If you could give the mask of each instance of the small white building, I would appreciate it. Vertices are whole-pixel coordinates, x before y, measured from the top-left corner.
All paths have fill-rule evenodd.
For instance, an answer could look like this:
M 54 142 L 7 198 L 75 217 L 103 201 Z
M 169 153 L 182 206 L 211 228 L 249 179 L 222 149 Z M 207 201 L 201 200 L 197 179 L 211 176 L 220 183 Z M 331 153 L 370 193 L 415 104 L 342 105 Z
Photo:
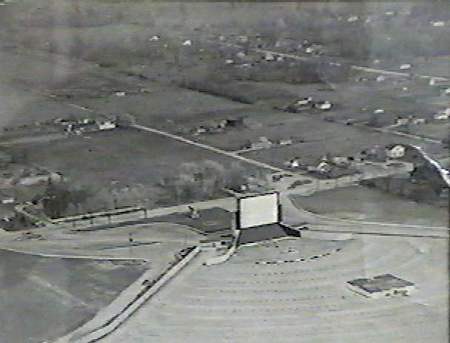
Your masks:
M 1 204 L 7 205 L 8 204 L 14 204 L 16 200 L 13 194 L 10 192 L 3 190 L 4 191 L 0 191 L 0 200 Z
M 392 159 L 396 159 L 404 157 L 406 152 L 406 148 L 402 145 L 395 145 L 391 147 L 389 147 L 386 149 L 386 153 L 387 157 Z
M 399 125 L 407 125 L 410 121 L 410 119 L 408 118 L 398 117 L 396 121 L 396 124 Z
M 236 52 L 236 57 L 242 59 L 246 58 L 246 56 L 247 56 L 245 52 L 241 51 L 237 53 Z
M 445 26 L 445 22 L 443 21 L 432 21 L 431 23 L 433 27 L 443 27 Z
M 347 167 L 351 164 L 349 159 L 348 157 L 340 156 L 335 156 L 337 157 L 333 157 L 331 160 L 332 163 L 339 167 Z
M 97 121 L 97 125 L 99 130 L 111 130 L 116 128 L 117 126 L 116 122 L 112 120 L 100 120 L 102 121 Z
M 414 283 L 405 280 L 397 277 L 391 274 L 382 274 L 374 277 L 370 279 L 366 278 L 355 279 L 347 282 L 347 287 L 354 292 L 369 298 L 378 299 L 385 297 L 398 296 L 408 296 L 415 291 L 415 287 Z
M 266 149 L 271 147 L 272 145 L 272 143 L 267 137 L 263 136 L 258 139 L 260 140 L 251 144 L 251 148 L 256 149 Z
M 295 169 L 300 167 L 300 162 L 299 158 L 296 157 L 286 162 L 285 163 L 286 166 L 290 168 Z
M 412 66 L 411 64 L 404 64 L 400 65 L 399 69 L 402 70 L 409 70 L 413 67 Z
M 302 106 L 310 104 L 312 101 L 312 97 L 306 97 L 308 98 L 304 98 L 300 100 L 297 100 L 295 104 L 295 105 L 300 106 Z
M 412 122 L 414 125 L 418 125 L 425 124 L 426 123 L 426 119 L 424 118 L 414 118 L 412 121 Z
M 322 174 L 326 174 L 330 173 L 333 168 L 331 164 L 329 162 L 325 161 L 321 161 L 318 165 L 317 164 L 316 171 Z
M 249 41 L 248 36 L 244 35 L 242 35 L 238 37 L 238 41 L 241 43 L 247 43 Z
M 330 110 L 332 107 L 332 103 L 329 101 L 324 101 L 322 102 L 318 102 L 313 106 L 316 108 L 322 110 Z
M 448 120 L 450 117 L 450 108 L 447 108 L 447 109 L 436 114 L 432 117 L 436 120 Z
M 278 143 L 278 144 L 282 146 L 291 145 L 293 144 L 293 140 L 291 139 L 280 139 Z
M 268 62 L 270 62 L 275 61 L 275 57 L 272 53 L 268 52 L 264 55 L 264 60 Z

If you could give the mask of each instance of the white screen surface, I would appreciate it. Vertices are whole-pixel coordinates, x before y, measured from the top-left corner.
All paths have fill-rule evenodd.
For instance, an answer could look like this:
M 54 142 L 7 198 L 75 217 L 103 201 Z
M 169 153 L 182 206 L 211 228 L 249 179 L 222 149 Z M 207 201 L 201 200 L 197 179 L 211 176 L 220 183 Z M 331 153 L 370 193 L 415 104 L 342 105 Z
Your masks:
M 278 193 L 271 193 L 273 194 L 268 194 L 239 199 L 239 204 L 240 228 L 248 228 L 263 225 L 272 224 L 278 222 Z

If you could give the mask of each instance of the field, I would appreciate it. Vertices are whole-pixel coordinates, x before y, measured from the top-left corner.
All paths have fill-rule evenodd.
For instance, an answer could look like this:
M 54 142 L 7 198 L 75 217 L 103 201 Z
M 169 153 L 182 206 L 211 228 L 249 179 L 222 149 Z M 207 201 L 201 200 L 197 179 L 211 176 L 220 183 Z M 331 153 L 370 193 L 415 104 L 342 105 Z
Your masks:
M 379 190 L 368 188 L 361 186 L 356 186 L 317 193 L 311 196 L 305 197 L 298 196 L 294 198 L 294 203 L 298 206 L 308 211 L 329 217 L 344 219 L 359 220 L 390 223 L 419 225 L 432 226 L 446 226 L 448 222 L 448 209 L 435 207 L 425 204 L 421 204 L 388 194 Z
M 365 149 L 378 145 L 384 145 L 401 143 L 406 144 L 414 144 L 423 147 L 423 149 L 433 155 L 442 157 L 446 156 L 446 152 L 439 144 L 428 143 L 403 137 L 398 137 L 390 134 L 375 132 L 362 128 L 323 122 L 306 117 L 299 117 L 295 120 L 285 124 L 287 133 L 296 134 L 303 138 L 305 142 L 289 146 L 248 152 L 242 154 L 243 156 L 260 161 L 269 162 L 279 166 L 290 159 L 297 156 L 306 163 L 317 163 L 319 159 L 328 153 L 334 156 L 355 156 Z M 279 128 L 276 132 L 280 132 Z
M 55 143 L 38 143 L 26 145 L 17 145 L 10 148 L 16 153 L 24 152 L 30 164 L 38 165 L 61 173 L 75 184 L 89 186 L 98 189 L 116 184 L 124 186 L 131 185 L 142 185 L 148 190 L 154 190 L 150 197 L 156 202 L 165 190 L 160 188 L 160 184 L 165 177 L 178 175 L 180 166 L 184 163 L 195 163 L 207 160 L 218 162 L 226 173 L 230 170 L 230 166 L 236 162 L 232 158 L 212 152 L 151 133 L 145 133 L 132 129 L 126 129 L 107 132 L 101 132 L 83 136 L 66 138 Z M 214 194 L 208 194 L 209 198 L 220 197 L 225 194 L 219 190 Z M 174 204 L 176 199 L 168 197 L 169 204 Z M 249 170 L 259 169 L 257 167 L 249 166 Z
M 2 329 L 0 331 L 0 342 L 37 342 L 50 341 L 69 332 L 93 317 L 97 311 L 109 303 L 144 271 L 145 267 L 143 263 L 128 264 L 124 261 L 101 261 L 46 258 L 1 250 L 0 275 L 1 295 L 0 300 Z

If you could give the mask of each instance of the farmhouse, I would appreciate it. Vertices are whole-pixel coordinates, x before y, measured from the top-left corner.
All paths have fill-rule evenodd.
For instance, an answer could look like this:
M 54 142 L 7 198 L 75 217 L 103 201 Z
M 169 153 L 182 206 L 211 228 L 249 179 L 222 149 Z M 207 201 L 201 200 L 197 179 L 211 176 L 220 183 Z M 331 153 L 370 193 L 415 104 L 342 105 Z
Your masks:
M 263 136 L 259 138 L 259 141 L 251 143 L 251 148 L 256 149 L 266 149 L 271 147 L 273 143 L 267 138 L 267 137 Z
M 350 157 L 340 156 L 336 156 L 331 158 L 331 162 L 335 165 L 339 167 L 347 167 L 351 165 L 351 159 L 348 158 Z
M 401 117 L 397 117 L 396 124 L 399 125 L 407 125 L 409 123 L 410 119 L 408 118 Z
M 301 166 L 300 159 L 297 157 L 295 157 L 285 163 L 286 166 L 293 169 L 298 168 Z
M 86 132 L 93 132 L 98 131 L 111 130 L 117 128 L 117 124 L 116 119 L 106 117 L 102 117 L 104 118 L 98 119 L 84 118 L 80 120 L 70 120 L 58 122 L 65 127 L 64 130 L 68 133 L 73 133 L 79 135 Z
M 402 145 L 392 145 L 394 146 L 390 146 L 386 147 L 386 154 L 388 158 L 396 159 L 404 157 L 406 150 L 406 148 Z
M 4 189 L 1 190 L 0 191 L 0 203 L 4 205 L 9 204 L 14 204 L 16 200 L 14 194 L 14 193 L 12 190 Z
M 447 109 L 436 114 L 432 117 L 436 120 L 448 120 L 450 117 L 450 108 L 447 108 Z
M 402 70 L 407 70 L 411 69 L 412 65 L 410 64 L 404 64 L 400 65 L 399 69 Z
M 116 128 L 117 126 L 115 121 L 113 120 L 100 120 L 96 122 L 97 126 L 98 126 L 99 130 L 111 130 Z
M 332 107 L 332 103 L 329 101 L 322 101 L 314 104 L 314 107 L 321 110 L 330 110 Z
M 415 289 L 414 283 L 402 279 L 390 274 L 377 275 L 371 279 L 364 278 L 352 280 L 347 282 L 347 286 L 350 290 L 367 297 L 377 299 L 377 298 L 402 295 L 402 296 L 409 296 Z

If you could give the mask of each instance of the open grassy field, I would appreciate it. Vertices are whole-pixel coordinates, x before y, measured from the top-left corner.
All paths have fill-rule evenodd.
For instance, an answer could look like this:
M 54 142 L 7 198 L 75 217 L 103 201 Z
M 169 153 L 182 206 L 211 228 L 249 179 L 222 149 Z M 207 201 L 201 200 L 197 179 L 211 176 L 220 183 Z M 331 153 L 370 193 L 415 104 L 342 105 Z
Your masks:
M 419 125 L 411 129 L 410 132 L 417 135 L 425 137 L 435 138 L 443 140 L 444 139 L 448 139 L 450 134 L 450 122 L 445 121 L 443 122 L 436 122 L 428 123 L 424 125 Z
M 91 186 L 97 189 L 110 186 L 117 183 L 123 186 L 141 184 L 147 189 L 155 191 L 151 195 L 153 201 L 157 201 L 165 189 L 158 186 L 164 177 L 179 175 L 179 167 L 184 163 L 196 163 L 208 160 L 217 162 L 222 166 L 225 174 L 229 171 L 229 167 L 237 163 L 235 159 L 151 133 L 145 133 L 132 129 L 119 129 L 114 131 L 94 133 L 90 135 L 71 137 L 58 141 L 56 145 L 52 142 L 18 145 L 9 148 L 15 153 L 25 153 L 29 163 L 42 166 L 56 172 L 60 172 L 75 184 Z M 224 196 L 219 189 L 216 194 L 207 194 L 211 198 Z M 250 170 L 260 170 L 260 168 L 243 163 Z M 167 201 L 171 204 L 177 200 L 166 196 Z
M 386 145 L 394 143 L 415 144 L 422 147 L 432 155 L 444 157 L 447 152 L 438 144 L 428 143 L 384 133 L 374 132 L 363 128 L 334 123 L 323 122 L 309 116 L 296 114 L 298 115 L 290 120 L 285 120 L 277 126 L 269 129 L 267 127 L 254 136 L 265 135 L 270 138 L 274 137 L 266 133 L 270 130 L 279 137 L 297 136 L 302 138 L 305 142 L 287 146 L 248 152 L 241 155 L 254 159 L 272 163 L 279 166 L 290 159 L 296 156 L 308 163 L 314 163 L 327 153 L 336 156 L 353 156 L 359 153 L 363 150 L 376 145 Z M 243 132 L 239 135 L 248 139 L 250 134 Z M 229 141 L 233 142 L 237 142 L 237 136 L 230 137 Z
M 0 319 L 3 324 L 0 333 L 0 342 L 37 342 L 50 341 L 69 332 L 93 317 L 98 310 L 110 302 L 145 270 L 145 266 L 141 262 L 130 265 L 123 261 L 99 261 L 47 258 L 11 252 L 0 250 L 0 295 Z
M 380 222 L 432 226 L 446 226 L 448 222 L 448 212 L 446 208 L 440 208 L 425 204 L 419 203 L 392 195 L 376 189 L 367 188 L 362 186 L 356 186 L 354 187 L 342 188 L 331 191 L 325 191 L 306 197 L 297 196 L 293 198 L 296 205 L 306 210 L 322 215 L 344 219 L 358 220 Z

